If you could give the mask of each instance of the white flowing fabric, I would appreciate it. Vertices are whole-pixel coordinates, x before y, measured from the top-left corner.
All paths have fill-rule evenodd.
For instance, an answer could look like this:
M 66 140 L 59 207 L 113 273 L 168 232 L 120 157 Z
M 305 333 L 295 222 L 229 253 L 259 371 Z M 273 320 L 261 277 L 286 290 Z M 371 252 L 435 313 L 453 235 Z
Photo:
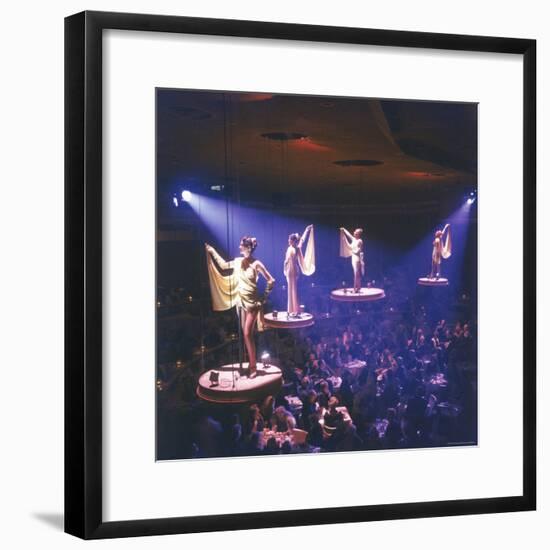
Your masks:
M 441 251 L 442 258 L 447 259 L 451 256 L 452 250 L 451 230 L 450 226 L 448 226 L 445 241 Z
M 298 260 L 302 273 L 307 276 L 311 276 L 315 271 L 316 268 L 315 263 L 315 247 L 314 232 L 314 228 L 312 227 L 309 234 L 305 254 L 299 253 L 298 256 Z

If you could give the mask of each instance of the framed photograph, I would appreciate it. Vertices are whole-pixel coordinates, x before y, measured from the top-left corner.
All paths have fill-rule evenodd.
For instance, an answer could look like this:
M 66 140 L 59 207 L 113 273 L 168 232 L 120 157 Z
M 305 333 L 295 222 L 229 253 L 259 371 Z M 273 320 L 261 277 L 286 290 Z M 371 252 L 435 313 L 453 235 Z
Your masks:
M 535 40 L 86 11 L 65 19 L 66 195 L 65 531 L 87 539 L 534 510 L 536 505 L 535 415 L 535 173 L 536 44 Z

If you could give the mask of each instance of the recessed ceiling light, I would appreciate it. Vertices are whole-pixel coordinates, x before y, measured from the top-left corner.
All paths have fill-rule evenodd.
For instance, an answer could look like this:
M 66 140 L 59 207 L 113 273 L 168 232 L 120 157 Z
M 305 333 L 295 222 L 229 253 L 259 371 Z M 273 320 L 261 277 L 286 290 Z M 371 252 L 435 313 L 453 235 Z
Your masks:
M 269 132 L 261 134 L 261 137 L 272 140 L 281 141 L 287 141 L 304 139 L 308 137 L 306 134 L 291 132 Z
M 370 166 L 374 166 L 383 164 L 383 161 L 370 159 L 353 159 L 349 160 L 342 160 L 334 161 L 334 164 L 344 167 L 359 166 L 359 167 Z

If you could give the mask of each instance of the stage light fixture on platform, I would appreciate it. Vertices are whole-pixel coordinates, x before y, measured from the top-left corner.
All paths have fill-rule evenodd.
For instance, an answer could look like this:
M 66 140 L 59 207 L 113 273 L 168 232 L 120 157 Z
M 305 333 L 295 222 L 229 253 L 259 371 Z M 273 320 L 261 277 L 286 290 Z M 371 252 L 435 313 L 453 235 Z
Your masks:
M 211 384 L 211 386 L 215 386 L 219 385 L 219 372 L 215 371 L 211 371 L 209 376 L 209 380 Z

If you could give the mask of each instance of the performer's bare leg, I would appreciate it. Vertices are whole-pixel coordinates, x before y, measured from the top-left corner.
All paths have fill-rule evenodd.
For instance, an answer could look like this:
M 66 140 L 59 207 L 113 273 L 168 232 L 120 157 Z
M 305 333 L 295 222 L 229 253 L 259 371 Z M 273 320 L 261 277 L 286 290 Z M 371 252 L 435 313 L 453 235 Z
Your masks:
M 249 377 L 252 378 L 256 376 L 256 351 L 254 337 L 254 328 L 258 312 L 250 312 L 248 311 L 244 313 L 243 335 L 249 361 Z
M 354 268 L 354 292 L 358 293 L 359 291 L 360 293 L 361 285 L 361 270 L 359 266 L 358 268 Z
M 239 351 L 239 356 L 240 370 L 239 372 L 242 376 L 242 372 L 243 362 L 247 359 L 246 345 L 243 346 L 244 342 L 244 333 L 245 327 L 246 311 L 238 306 L 237 308 L 238 315 L 240 326 Z

